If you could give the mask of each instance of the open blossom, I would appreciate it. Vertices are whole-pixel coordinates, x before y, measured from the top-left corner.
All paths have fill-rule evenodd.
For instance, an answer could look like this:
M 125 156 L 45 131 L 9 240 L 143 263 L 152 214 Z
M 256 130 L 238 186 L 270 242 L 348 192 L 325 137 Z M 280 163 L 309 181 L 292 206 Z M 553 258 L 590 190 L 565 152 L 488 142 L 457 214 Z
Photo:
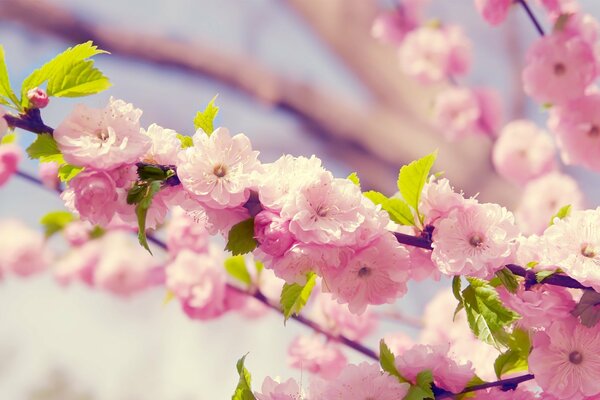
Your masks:
M 474 376 L 474 372 L 470 362 L 463 364 L 459 364 L 448 356 L 449 347 L 441 345 L 437 346 L 416 345 L 396 357 L 395 363 L 401 375 L 416 384 L 416 378 L 419 373 L 425 370 L 432 371 L 434 382 L 438 387 L 457 393 L 463 390 L 467 384 Z
M 345 366 L 347 362 L 346 358 L 339 347 L 335 342 L 323 342 L 323 339 L 318 335 L 310 336 L 297 336 L 288 347 L 288 364 L 293 367 L 307 371 L 320 376 L 326 379 L 332 379 L 336 377 Z
M 511 182 L 521 185 L 533 179 L 549 172 L 556 168 L 556 162 L 555 157 L 556 149 L 550 136 L 528 120 L 517 120 L 511 122 L 504 127 L 494 146 L 492 157 L 496 171 L 503 177 Z
M 119 197 L 114 179 L 109 172 L 90 170 L 86 170 L 74 177 L 69 183 L 69 189 L 63 192 L 61 196 L 68 206 L 71 205 L 78 212 L 82 219 L 98 225 L 105 226 L 111 221 L 117 210 Z
M 43 235 L 39 232 L 28 227 L 18 220 L 7 219 L 9 220 L 0 220 L 0 277 L 5 273 L 11 273 L 22 276 L 28 276 L 41 271 L 45 269 L 51 260 L 51 255 L 48 249 Z
M 368 309 L 363 314 L 359 315 L 351 313 L 346 305 L 342 305 L 332 299 L 331 295 L 327 293 L 319 293 L 316 297 L 313 314 L 315 322 L 334 335 L 342 335 L 352 340 L 359 341 L 363 339 L 374 331 L 377 327 L 378 319 L 376 315 Z
M 210 319 L 218 317 L 227 311 L 226 296 L 226 273 L 215 250 L 207 254 L 198 254 L 188 250 L 181 250 L 174 261 L 166 266 L 166 287 L 175 294 L 182 304 L 184 311 L 190 318 L 201 319 Z
M 508 261 L 513 254 L 518 233 L 512 213 L 497 204 L 486 203 L 488 204 L 474 204 L 462 209 L 455 209 L 449 213 L 447 217 L 440 220 L 433 234 L 433 245 L 432 259 L 442 273 L 450 275 L 467 275 L 486 278 L 492 275 Z
M 547 330 L 535 333 L 533 339 L 533 349 L 529 357 L 529 369 L 535 376 L 537 382 L 544 391 L 564 400 L 579 400 L 597 398 L 600 394 L 600 339 L 597 326 L 593 328 L 588 328 L 582 325 L 575 319 L 571 319 L 555 321 Z
M 341 303 L 347 303 L 351 313 L 362 314 L 368 305 L 378 305 L 392 302 L 405 293 L 407 289 L 406 285 L 410 272 L 410 261 L 407 250 L 395 240 L 394 235 L 386 234 L 371 245 L 348 256 L 348 262 L 339 268 L 331 267 L 321 270 L 323 277 L 323 289 L 331 293 L 334 299 Z
M 470 43 L 459 26 L 434 27 L 429 25 L 424 25 L 407 34 L 399 49 L 399 56 L 401 68 L 405 74 L 416 79 L 425 84 L 442 82 L 452 75 L 462 75 L 469 71 L 471 60 L 471 48 Z
M 591 286 L 596 290 L 600 290 L 600 208 L 593 210 L 575 211 L 568 217 L 561 220 L 555 219 L 554 224 L 546 229 L 543 236 L 546 243 L 551 244 L 546 247 L 544 264 L 553 265 L 561 268 L 568 275 L 585 285 Z
M 475 0 L 475 4 L 477 9 L 486 21 L 492 25 L 498 25 L 502 23 L 506 18 L 511 7 L 513 3 L 513 0 Z
M 257 251 L 257 257 L 265 260 L 267 267 L 273 270 L 276 276 L 288 282 L 295 282 L 303 285 L 306 281 L 307 272 L 318 272 L 326 269 L 338 267 L 342 262 L 341 253 L 340 249 L 328 246 L 312 245 L 307 245 L 300 243 L 293 246 L 280 257 L 262 257 L 264 253 L 260 252 L 260 247 Z
M 142 129 L 142 132 L 150 138 L 151 144 L 147 152 L 143 157 L 144 162 L 163 165 L 176 165 L 178 159 L 178 155 L 181 150 L 181 142 L 177 136 L 177 133 L 173 130 L 164 128 L 156 124 L 151 124 L 146 131 Z
M 394 400 L 403 399 L 410 387 L 408 383 L 399 383 L 397 378 L 381 371 L 378 364 L 374 363 L 363 362 L 357 365 L 349 364 L 344 369 L 336 379 L 325 384 L 317 390 L 311 389 L 310 400 L 362 400 L 366 399 L 389 400 Z
M 558 146 L 560 150 L 562 159 L 566 164 L 579 165 L 595 170 L 600 170 L 600 157 L 597 156 L 600 149 L 600 115 L 597 111 L 600 106 L 600 94 L 590 94 L 568 103 L 552 111 L 549 121 L 549 127 L 556 135 Z
M 297 382 L 292 378 L 291 378 L 284 382 L 280 383 L 267 376 L 263 382 L 261 389 L 261 393 L 255 393 L 257 400 L 301 400 L 302 398 L 300 388 Z
M 0 146 L 0 186 L 3 186 L 13 175 L 17 171 L 19 163 L 21 159 L 21 149 L 17 145 L 11 144 L 5 144 Z
M 54 136 L 66 161 L 74 165 L 88 167 L 105 170 L 115 168 L 125 164 L 135 163 L 150 147 L 150 139 L 140 131 L 139 120 L 143 112 L 132 105 L 121 100 L 116 100 L 111 97 L 108 106 L 103 109 L 93 109 L 81 104 L 76 106 L 74 110 L 54 131 Z
M 250 141 L 243 133 L 231 137 L 228 130 L 224 128 L 218 128 L 209 137 L 203 130 L 198 130 L 193 137 L 194 146 L 186 149 L 181 153 L 178 165 L 178 175 L 185 189 L 196 197 L 203 204 L 216 209 L 230 208 L 242 205 L 249 198 L 249 188 L 252 184 L 253 173 L 261 166 L 257 159 L 258 152 L 252 150 Z
M 571 205 L 572 210 L 582 209 L 584 201 L 583 194 L 576 181 L 568 175 L 557 172 L 552 172 L 529 182 L 526 186 L 515 213 L 517 223 L 521 230 L 525 234 L 541 234 L 548 226 L 552 217 L 558 212 L 560 208 L 567 205 Z
M 589 85 L 593 82 L 597 75 L 595 58 L 591 46 L 585 41 L 578 37 L 573 37 L 560 33 L 554 33 L 538 39 L 529 49 L 526 60 L 527 64 L 523 72 L 524 89 L 526 93 L 541 103 L 562 104 L 582 96 Z
M 467 203 L 462 194 L 455 192 L 447 178 L 436 179 L 432 178 L 424 185 L 420 201 L 419 208 L 426 217 L 425 224 L 434 224 L 438 219 L 446 217 L 453 209 L 464 207 Z
M 175 255 L 184 249 L 188 249 L 198 253 L 203 253 L 208 251 L 209 239 L 209 234 L 204 220 L 195 220 L 180 207 L 174 207 L 172 211 L 172 216 L 167 226 L 167 248 L 172 255 Z

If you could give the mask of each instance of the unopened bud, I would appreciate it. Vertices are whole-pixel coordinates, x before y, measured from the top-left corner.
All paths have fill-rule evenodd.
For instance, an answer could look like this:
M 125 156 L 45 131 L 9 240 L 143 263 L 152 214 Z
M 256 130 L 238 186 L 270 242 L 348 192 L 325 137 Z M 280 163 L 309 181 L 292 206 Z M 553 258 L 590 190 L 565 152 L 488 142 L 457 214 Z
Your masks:
M 48 96 L 44 89 L 36 88 L 31 89 L 27 92 L 27 96 L 33 108 L 37 108 L 41 109 L 47 106 L 49 102 Z

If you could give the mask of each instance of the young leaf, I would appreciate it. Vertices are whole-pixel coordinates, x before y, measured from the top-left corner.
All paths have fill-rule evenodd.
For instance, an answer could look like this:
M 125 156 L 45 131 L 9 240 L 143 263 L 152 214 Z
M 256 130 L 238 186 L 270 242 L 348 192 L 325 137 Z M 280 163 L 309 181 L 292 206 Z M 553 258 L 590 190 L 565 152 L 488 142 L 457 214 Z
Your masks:
M 502 284 L 509 292 L 515 294 L 519 286 L 519 283 L 515 275 L 507 268 L 502 269 L 497 271 L 496 274 Z
M 179 134 L 177 134 L 177 138 L 180 140 L 181 144 L 181 148 L 183 149 L 191 147 L 193 147 L 193 141 L 192 137 Z
M 232 252 L 233 255 L 242 255 L 251 252 L 256 248 L 258 244 L 254 237 L 254 220 L 252 217 L 233 226 L 228 234 L 228 240 L 225 249 Z
M 402 225 L 414 226 L 415 224 L 414 218 L 412 213 L 407 203 L 400 199 L 395 198 L 391 198 L 381 206 L 382 208 L 389 213 L 391 219 L 395 222 Z
M 523 358 L 519 353 L 512 350 L 508 350 L 505 352 L 500 354 L 496 359 L 494 363 L 494 369 L 496 376 L 500 379 L 504 375 L 527 370 L 528 368 L 528 364 L 527 357 Z
M 506 343 L 505 338 L 506 334 L 504 327 L 519 318 L 518 314 L 506 308 L 500 300 L 496 290 L 487 282 L 483 280 L 474 278 L 468 278 L 470 285 L 462 291 L 463 302 L 470 328 L 479 339 L 497 348 Z
M 400 192 L 405 201 L 415 210 L 420 219 L 420 214 L 418 208 L 420 198 L 423 187 L 427 181 L 431 169 L 437 157 L 437 150 L 432 153 L 422 158 L 402 167 L 400 171 L 397 184 Z
M 298 315 L 303 307 L 305 306 L 311 294 L 316 282 L 316 274 L 310 272 L 307 277 L 307 282 L 303 286 L 296 283 L 290 284 L 286 283 L 283 287 L 281 294 L 280 301 L 284 316 L 284 323 L 293 315 Z
M 408 393 L 404 398 L 404 400 L 415 400 L 434 399 L 435 397 L 432 389 L 433 379 L 432 372 L 429 370 L 425 370 L 417 374 L 416 380 L 416 384 L 411 386 Z
M 549 226 L 552 226 L 554 223 L 556 218 L 561 219 L 563 219 L 569 216 L 571 212 L 572 207 L 571 205 L 567 205 L 562 207 L 561 207 L 557 213 L 551 217 L 550 221 Z
M 247 268 L 245 260 L 243 256 L 233 256 L 225 260 L 225 268 L 228 273 L 233 277 L 245 284 L 249 286 L 253 282 Z
M 380 363 L 382 370 L 393 376 L 397 377 L 401 383 L 406 382 L 406 379 L 401 376 L 395 364 L 395 357 L 383 339 L 380 339 Z
M 579 317 L 583 325 L 592 328 L 600 321 L 600 294 L 592 290 L 585 290 L 579 302 L 571 313 L 574 317 Z
M 60 164 L 64 164 L 64 159 L 60 151 L 56 142 L 52 136 L 48 134 L 38 134 L 36 140 L 25 150 L 31 159 L 38 159 L 42 162 L 56 162 Z
M 538 283 L 542 283 L 546 278 L 553 275 L 557 273 L 557 271 L 553 270 L 545 270 L 537 272 L 536 273 L 536 280 Z
M 50 237 L 56 233 L 62 231 L 68 224 L 72 222 L 75 218 L 70 212 L 64 211 L 54 211 L 56 212 L 51 212 L 43 216 L 40 221 L 44 228 L 46 237 Z
M 12 133 L 7 134 L 0 140 L 0 144 L 11 144 L 16 142 L 17 138 L 16 132 L 12 132 Z
M 194 119 L 194 125 L 196 130 L 201 129 L 209 136 L 213 133 L 214 129 L 214 120 L 218 114 L 219 108 L 213 104 L 218 96 L 214 96 L 211 100 L 207 105 L 203 112 L 198 111 Z
M 367 191 L 369 192 L 364 192 L 363 195 L 373 202 L 376 205 L 383 205 L 388 199 L 386 196 L 379 192 L 375 191 Z
M 461 293 L 461 284 L 462 284 L 460 276 L 454 276 L 452 282 L 452 291 L 455 298 L 462 304 L 463 300 Z
M 352 182 L 357 186 L 360 188 L 360 180 L 356 172 L 352 172 L 347 178 L 348 179 Z
M 0 45 L 0 96 L 11 101 L 16 105 L 19 104 L 18 100 L 13 91 L 10 84 L 8 72 L 5 60 L 5 55 L 3 46 Z M 2 104 L 9 105 L 9 101 L 4 101 Z
M 232 400 L 256 400 L 251 388 L 251 375 L 244 365 L 246 354 L 236 363 L 236 368 L 239 376 L 239 380 L 235 392 L 232 397 Z
M 59 167 L 58 174 L 59 179 L 63 182 L 68 182 L 76 176 L 83 171 L 83 167 L 79 167 L 69 164 L 64 164 Z
M 161 182 L 157 181 L 153 181 L 145 185 L 142 197 L 137 204 L 135 209 L 138 223 L 138 239 L 140 244 L 151 254 L 152 254 L 147 241 L 146 226 L 146 219 L 148 211 L 152 203 L 152 200 L 156 193 L 160 192 Z

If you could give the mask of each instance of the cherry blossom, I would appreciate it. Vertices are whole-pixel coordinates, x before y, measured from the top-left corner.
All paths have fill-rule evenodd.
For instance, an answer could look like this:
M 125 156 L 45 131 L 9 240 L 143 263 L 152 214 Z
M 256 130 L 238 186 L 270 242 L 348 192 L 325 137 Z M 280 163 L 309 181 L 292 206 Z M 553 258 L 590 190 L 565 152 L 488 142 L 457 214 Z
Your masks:
M 336 377 L 345 366 L 347 362 L 346 358 L 337 344 L 324 342 L 321 338 L 315 335 L 309 336 L 303 335 L 295 338 L 288 348 L 288 364 L 293 367 L 307 371 L 320 376 L 326 379 L 332 379 Z
M 18 165 L 21 159 L 22 155 L 21 149 L 17 145 L 11 144 L 5 144 L 0 146 L 0 187 L 4 185 L 15 173 L 17 171 Z

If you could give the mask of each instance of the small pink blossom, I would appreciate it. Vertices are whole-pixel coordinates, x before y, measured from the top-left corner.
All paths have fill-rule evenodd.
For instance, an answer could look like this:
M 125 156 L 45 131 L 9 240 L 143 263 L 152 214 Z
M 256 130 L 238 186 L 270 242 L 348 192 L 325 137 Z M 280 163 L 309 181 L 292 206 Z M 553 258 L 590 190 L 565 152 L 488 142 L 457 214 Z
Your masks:
M 362 314 L 368 305 L 377 305 L 393 302 L 407 291 L 406 285 L 410 272 L 410 261 L 407 250 L 395 240 L 394 235 L 386 234 L 373 244 L 350 255 L 344 266 L 321 269 L 324 290 L 331 292 L 334 299 L 341 303 L 348 303 L 349 311 L 356 314 Z
M 475 0 L 475 4 L 477 9 L 483 17 L 489 24 L 494 25 L 498 25 L 502 23 L 506 18 L 511 7 L 513 3 L 513 0 Z
M 260 247 L 261 251 L 271 256 L 276 257 L 282 256 L 291 246 L 295 241 L 289 230 L 289 220 L 282 219 L 279 215 L 267 210 L 264 210 L 255 216 L 254 223 L 254 235 Z
M 69 189 L 63 192 L 61 196 L 69 206 L 72 203 L 73 208 L 78 212 L 82 219 L 98 225 L 105 226 L 111 221 L 119 206 L 119 196 L 115 181 L 111 175 L 106 171 L 86 170 L 79 174 L 69 182 Z
M 3 273 L 11 273 L 24 277 L 29 276 L 42 271 L 48 266 L 51 259 L 51 254 L 46 245 L 44 237 L 40 232 L 31 229 L 18 220 L 9 219 L 0 221 L 0 278 Z
M 531 180 L 556 169 L 555 146 L 549 135 L 531 122 L 526 120 L 515 120 L 506 125 L 494 145 L 492 160 L 497 172 L 507 180 L 518 185 L 522 185 Z
M 378 364 L 364 362 L 357 365 L 351 364 L 345 367 L 338 377 L 338 378 L 325 384 L 318 390 L 311 389 L 310 400 L 362 400 L 370 398 L 380 400 L 394 400 L 403 399 L 410 387 L 408 383 L 399 383 L 397 378 L 381 371 Z
M 39 164 L 39 176 L 43 183 L 45 187 L 49 188 L 54 190 L 59 187 L 60 181 L 58 177 L 59 164 L 55 162 L 45 162 Z
M 291 378 L 281 384 L 269 377 L 266 377 L 261 388 L 261 393 L 255 393 L 257 400 L 301 400 L 302 398 L 300 388 L 295 380 Z
M 400 44 L 407 33 L 418 27 L 423 18 L 423 8 L 425 1 L 421 0 L 409 0 L 398 4 L 394 10 L 388 11 L 383 13 L 376 18 L 371 29 L 371 35 L 376 39 L 387 42 L 394 45 Z
M 540 331 L 534 334 L 533 341 L 533 349 L 529 357 L 529 369 L 535 376 L 537 382 L 544 391 L 564 400 L 582 400 L 588 398 L 597 398 L 600 394 L 600 387 L 598 383 L 600 379 L 600 336 L 597 328 L 588 328 L 578 323 L 576 319 L 554 321 L 546 331 Z
M 560 150 L 563 162 L 569 165 L 580 165 L 595 170 L 600 170 L 600 158 L 598 154 L 600 150 L 600 115 L 597 111 L 600 106 L 600 94 L 590 94 L 556 108 L 552 113 L 548 123 L 550 128 L 556 135 L 557 143 Z
M 167 247 L 171 255 L 175 255 L 184 249 L 188 249 L 196 253 L 203 253 L 207 252 L 210 238 L 207 229 L 205 220 L 195 220 L 179 206 L 172 209 L 172 216 L 167 226 Z
M 88 242 L 90 238 L 90 235 L 93 229 L 93 227 L 90 223 L 85 221 L 75 220 L 67 225 L 63 230 L 62 233 L 64 237 L 71 246 L 80 246 Z
M 548 226 L 552 217 L 558 212 L 560 208 L 567 205 L 571 205 L 573 211 L 583 208 L 584 202 L 583 194 L 576 181 L 571 176 L 557 172 L 552 172 L 530 182 L 526 186 L 515 213 L 516 219 L 519 227 L 524 234 L 541 234 Z
M 433 245 L 432 259 L 442 273 L 449 275 L 467 275 L 486 278 L 492 275 L 507 262 L 508 262 L 513 254 L 518 233 L 512 213 L 497 204 L 486 203 L 488 204 L 474 204 L 462 209 L 455 209 L 449 213 L 447 217 L 439 221 L 433 233 Z
M 438 219 L 446 217 L 453 209 L 465 207 L 467 203 L 462 194 L 455 192 L 447 178 L 436 179 L 432 178 L 424 185 L 420 200 L 419 209 L 425 217 L 425 224 L 435 224 Z
M 434 380 L 436 386 L 450 391 L 456 393 L 462 391 L 473 377 L 474 373 L 471 363 L 459 364 L 447 355 L 449 350 L 448 346 L 433 346 L 417 345 L 405 351 L 400 355 L 396 357 L 395 363 L 401 375 L 415 384 L 418 373 L 427 370 L 432 372 Z
M 260 164 L 257 160 L 258 152 L 252 150 L 249 139 L 243 133 L 231 137 L 227 129 L 223 128 L 217 128 L 210 137 L 200 129 L 193 137 L 194 146 L 186 149 L 181 153 L 178 168 L 178 175 L 185 189 L 192 194 L 202 203 L 209 207 L 217 209 L 230 208 L 242 205 L 248 199 L 253 173 L 259 169 Z
M 316 245 L 307 245 L 300 243 L 293 246 L 280 257 L 271 257 L 261 252 L 259 247 L 257 251 L 257 257 L 265 261 L 267 267 L 273 270 L 276 276 L 288 282 L 295 282 L 301 284 L 306 283 L 306 277 L 309 272 L 318 272 L 326 269 L 338 267 L 342 261 L 341 252 L 338 248 Z
M 361 341 L 375 330 L 378 324 L 378 317 L 368 308 L 363 314 L 359 315 L 354 314 L 349 311 L 347 306 L 340 304 L 332 299 L 331 295 L 327 293 L 319 293 L 316 297 L 313 314 L 313 318 L 318 324 L 329 332 L 335 335 L 342 335 L 352 340 Z
M 462 75 L 469 71 L 471 61 L 471 47 L 470 43 L 459 26 L 449 26 L 441 28 L 425 25 L 407 34 L 399 49 L 400 66 L 405 74 L 425 84 L 442 82 L 452 75 Z
M 27 91 L 27 96 L 33 108 L 39 108 L 37 109 L 45 108 L 49 102 L 49 98 L 45 90 L 37 87 L 31 89 Z
M 94 271 L 103 254 L 107 249 L 103 248 L 103 240 L 91 240 L 78 247 L 74 247 L 65 255 L 58 259 L 53 269 L 53 274 L 60 285 L 67 285 L 74 281 L 80 280 L 91 286 L 94 286 Z
M 447 140 L 452 141 L 458 140 L 478 132 L 481 113 L 478 100 L 473 91 L 467 88 L 451 87 L 441 92 L 436 96 L 433 108 L 433 114 L 435 123 Z
M 66 161 L 74 165 L 106 170 L 136 162 L 150 148 L 150 139 L 140 131 L 139 121 L 142 111 L 123 101 L 111 98 L 107 107 L 103 109 L 93 109 L 83 105 L 78 105 L 74 110 L 54 131 L 54 136 Z
M 297 336 L 288 347 L 288 364 L 292 367 L 308 371 L 318 375 L 326 379 L 334 379 L 346 365 L 347 360 L 338 345 L 334 342 L 323 342 L 322 338 L 318 335 L 306 336 Z
M 177 133 L 173 130 L 164 128 L 156 124 L 153 124 L 148 127 L 148 130 L 142 130 L 143 133 L 150 138 L 151 146 L 142 158 L 143 161 L 148 163 L 164 165 L 176 165 L 178 159 L 178 155 L 181 150 L 181 142 L 177 136 Z
M 11 144 L 5 144 L 0 146 L 0 187 L 4 185 L 14 174 L 18 169 L 18 165 L 20 161 L 22 156 L 21 149 L 17 145 Z
M 559 33 L 555 33 L 538 39 L 530 48 L 527 54 L 526 66 L 523 72 L 524 89 L 526 93 L 541 103 L 562 104 L 582 96 L 587 88 L 594 80 L 597 74 L 594 53 L 589 44 L 579 37 L 572 37 Z

